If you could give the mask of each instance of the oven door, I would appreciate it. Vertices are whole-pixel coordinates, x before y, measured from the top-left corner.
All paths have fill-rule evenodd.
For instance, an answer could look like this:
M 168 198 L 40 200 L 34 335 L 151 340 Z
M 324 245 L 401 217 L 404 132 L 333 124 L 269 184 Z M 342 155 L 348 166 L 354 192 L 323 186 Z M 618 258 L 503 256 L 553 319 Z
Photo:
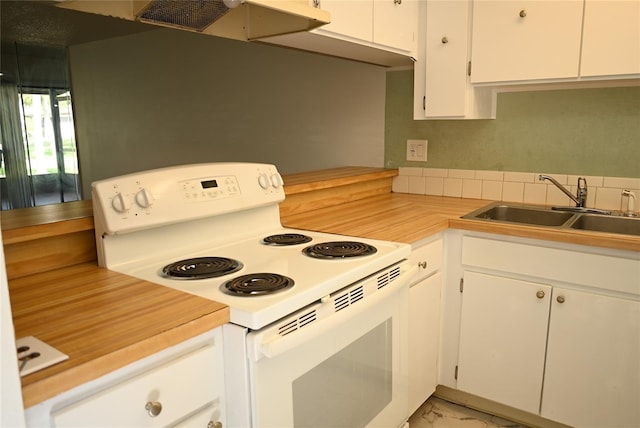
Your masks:
M 403 426 L 408 417 L 408 381 L 407 377 L 408 331 L 408 275 L 400 275 L 401 279 L 382 289 L 335 312 L 333 308 L 338 295 L 323 300 L 314 311 L 332 310 L 331 315 L 298 329 L 292 333 L 274 338 L 256 331 L 248 334 L 249 370 L 253 427 L 316 427 L 320 428 L 391 427 Z M 346 293 L 353 293 L 353 287 L 349 287 Z M 361 282 L 375 281 L 375 277 Z

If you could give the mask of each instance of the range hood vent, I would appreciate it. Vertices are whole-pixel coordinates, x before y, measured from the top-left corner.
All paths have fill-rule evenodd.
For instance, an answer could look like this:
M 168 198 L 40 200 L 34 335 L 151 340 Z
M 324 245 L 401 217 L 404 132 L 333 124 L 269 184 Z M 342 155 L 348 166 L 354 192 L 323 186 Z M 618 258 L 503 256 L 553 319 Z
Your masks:
M 58 7 L 120 18 L 193 31 L 216 36 L 240 40 L 253 40 L 278 35 L 308 31 L 331 22 L 329 12 L 308 5 L 307 0 L 145 0 L 126 0 L 122 1 L 104 0 L 58 0 Z
M 143 10 L 138 14 L 137 19 L 144 22 L 156 23 L 176 26 L 201 32 L 232 9 L 222 1 L 210 0 L 193 1 L 167 0 L 159 0 L 152 2 Z

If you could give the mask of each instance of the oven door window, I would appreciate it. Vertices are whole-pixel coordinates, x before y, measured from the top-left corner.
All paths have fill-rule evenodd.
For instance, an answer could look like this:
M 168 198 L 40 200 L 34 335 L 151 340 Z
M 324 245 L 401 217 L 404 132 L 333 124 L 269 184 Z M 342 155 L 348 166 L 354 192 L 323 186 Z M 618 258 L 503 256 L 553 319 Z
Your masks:
M 357 340 L 293 381 L 293 400 L 294 426 L 302 428 L 317 427 L 352 428 L 365 426 L 392 401 L 392 319 L 388 319 Z

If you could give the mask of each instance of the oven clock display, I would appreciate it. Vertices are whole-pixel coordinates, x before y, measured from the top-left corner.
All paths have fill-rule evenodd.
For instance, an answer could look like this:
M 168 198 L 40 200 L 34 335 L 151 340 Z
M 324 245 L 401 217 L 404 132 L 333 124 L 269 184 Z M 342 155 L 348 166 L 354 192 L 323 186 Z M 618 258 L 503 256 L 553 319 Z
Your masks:
M 218 186 L 217 180 L 213 179 L 215 180 L 210 180 L 202 181 L 201 184 L 203 189 L 217 188 Z
M 181 182 L 184 197 L 186 201 L 197 202 L 224 198 L 240 194 L 240 188 L 236 176 L 223 176 L 221 177 L 211 178 L 204 180 L 200 179 L 196 180 L 189 180 Z

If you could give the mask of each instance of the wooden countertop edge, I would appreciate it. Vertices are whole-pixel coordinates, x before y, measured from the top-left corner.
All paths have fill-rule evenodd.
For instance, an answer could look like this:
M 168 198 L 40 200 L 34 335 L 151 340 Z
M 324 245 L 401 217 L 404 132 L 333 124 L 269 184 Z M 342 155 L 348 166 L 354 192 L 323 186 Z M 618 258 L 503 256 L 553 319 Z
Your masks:
M 397 176 L 399 173 L 397 169 L 391 169 L 367 167 L 346 167 L 320 171 L 317 173 L 327 177 L 320 179 L 313 173 L 290 174 L 283 177 L 285 194 L 290 195 L 328 188 L 335 187 L 378 179 Z
M 62 372 L 42 379 L 22 387 L 24 407 L 27 408 L 42 402 L 77 386 L 96 379 L 106 374 L 203 333 L 225 324 L 229 319 L 229 308 L 225 307 L 217 311 L 200 317 L 189 322 L 143 340 Z
M 450 228 L 528 238 L 560 242 L 572 244 L 592 246 L 623 250 L 640 251 L 640 238 L 616 234 L 585 231 L 550 228 L 539 226 L 531 226 L 479 221 L 468 219 L 453 218 L 449 220 L 449 226 Z
M 7 229 L 2 231 L 3 243 L 7 245 L 39 239 L 65 235 L 78 232 L 90 230 L 94 230 L 94 225 L 93 216 L 84 217 L 56 222 L 42 224 L 22 227 L 14 229 Z

